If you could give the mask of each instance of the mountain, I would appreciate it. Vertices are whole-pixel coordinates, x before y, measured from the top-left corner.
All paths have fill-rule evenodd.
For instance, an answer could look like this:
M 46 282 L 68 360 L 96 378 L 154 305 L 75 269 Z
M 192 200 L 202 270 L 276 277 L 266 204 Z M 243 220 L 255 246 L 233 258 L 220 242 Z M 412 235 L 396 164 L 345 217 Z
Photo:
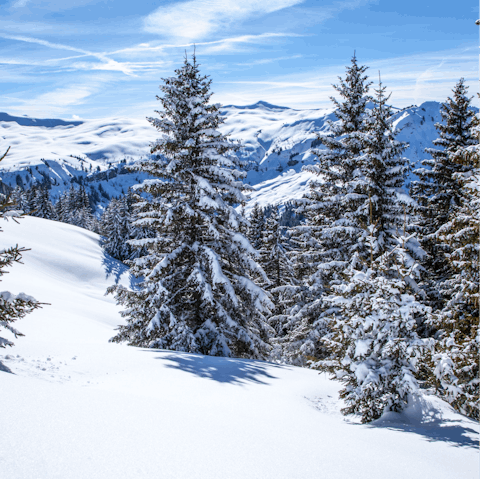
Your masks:
M 73 182 L 86 184 L 91 190 L 100 188 L 105 192 L 99 204 L 104 206 L 110 197 L 122 194 L 132 185 L 143 179 L 140 175 L 128 173 L 124 168 L 125 164 L 149 155 L 150 143 L 157 138 L 158 132 L 145 120 L 117 118 L 71 122 L 60 120 L 38 119 L 15 117 L 0 113 L 0 151 L 4 151 L 11 145 L 11 150 L 2 163 L 1 175 L 3 182 L 12 187 L 18 184 L 28 188 L 35 182 L 47 182 L 52 185 L 52 198 L 56 197 Z M 268 201 L 281 202 L 302 196 L 309 176 L 301 172 L 302 166 L 314 162 L 316 157 L 311 153 L 312 144 L 318 147 L 317 136 L 329 132 L 328 121 L 336 121 L 333 109 L 298 110 L 259 102 L 253 105 L 243 106 L 228 105 L 221 109 L 227 120 L 221 129 L 233 139 L 241 140 L 243 147 L 238 154 L 247 163 L 248 173 L 246 181 L 258 190 L 252 196 L 261 203 L 266 203 L 263 193 L 268 194 Z M 393 120 L 400 140 L 409 142 L 410 146 L 405 154 L 414 165 L 427 156 L 424 151 L 437 136 L 434 124 L 441 121 L 439 102 L 426 102 L 419 106 L 413 106 L 403 109 L 395 109 Z
M 368 425 L 360 425 L 355 417 L 344 418 L 339 411 L 343 404 L 337 397 L 340 385 L 315 371 L 259 361 L 212 357 L 162 350 L 136 348 L 107 342 L 122 319 L 112 296 L 104 296 L 106 287 L 118 281 L 127 286 L 130 282 L 125 266 L 103 253 L 98 235 L 70 225 L 27 216 L 18 223 L 2 222 L 0 249 L 16 244 L 30 248 L 23 256 L 23 264 L 14 266 L 2 279 L 2 289 L 17 293 L 22 291 L 47 304 L 14 324 L 26 336 L 13 339 L 15 347 L 0 351 L 0 360 L 13 374 L 0 371 L 1 394 L 0 477 L 9 479 L 60 478 L 144 479 L 156 477 L 178 479 L 314 479 L 323 478 L 388 479 L 478 478 L 478 424 L 454 412 L 448 404 L 433 396 L 419 395 L 403 414 L 391 413 Z

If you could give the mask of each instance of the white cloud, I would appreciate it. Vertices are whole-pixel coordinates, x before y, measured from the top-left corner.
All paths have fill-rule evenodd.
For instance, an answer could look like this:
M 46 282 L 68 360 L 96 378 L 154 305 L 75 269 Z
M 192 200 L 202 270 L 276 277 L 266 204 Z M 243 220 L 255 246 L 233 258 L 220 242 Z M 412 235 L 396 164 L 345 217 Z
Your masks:
M 145 18 L 144 25 L 146 31 L 172 37 L 176 37 L 191 40 L 198 40 L 206 37 L 212 33 L 228 26 L 235 22 L 239 22 L 256 15 L 262 15 L 270 13 L 302 3 L 304 0 L 192 0 L 181 2 L 159 8 Z
M 470 88 L 469 93 L 474 97 L 472 103 L 477 106 L 478 78 L 478 46 L 459 49 L 369 61 L 359 58 L 359 63 L 369 66 L 367 73 L 375 85 L 378 81 L 378 70 L 381 71 L 382 82 L 392 94 L 391 104 L 401 107 L 415 103 L 420 104 L 425 101 L 445 101 L 461 76 L 465 77 L 466 83 Z M 328 65 L 320 69 L 315 69 L 305 72 L 248 81 L 240 80 L 217 82 L 216 100 L 224 104 L 250 104 L 262 99 L 274 104 L 298 108 L 330 108 L 332 104 L 329 97 L 339 95 L 332 87 L 332 83 L 338 83 L 338 76 L 345 77 L 345 65 Z
M 12 8 L 23 8 L 31 0 L 15 0 L 12 4 Z
M 58 88 L 52 91 L 41 94 L 33 98 L 28 98 L 26 94 L 19 98 L 8 97 L 8 101 L 6 105 L 9 111 L 18 112 L 24 114 L 42 116 L 60 115 L 69 111 L 71 107 L 84 104 L 90 96 L 98 91 L 99 85 L 95 84 L 88 85 L 82 84 L 78 84 L 63 88 Z
M 0 37 L 3 38 L 23 42 L 37 44 L 48 48 L 71 51 L 83 54 L 85 56 L 89 56 L 95 58 L 102 63 L 91 67 L 91 69 L 115 71 L 119 71 L 127 75 L 134 76 L 134 74 L 131 69 L 126 65 L 110 58 L 104 53 L 93 52 L 84 49 L 62 44 L 50 42 L 48 41 L 36 38 L 23 36 L 14 35 L 0 34 Z
M 33 100 L 28 101 L 34 105 L 36 104 L 44 106 L 50 105 L 54 105 L 58 107 L 62 107 L 81 104 L 88 97 L 93 93 L 93 89 L 90 87 L 79 85 L 66 88 L 60 88 L 50 92 L 39 95 Z
M 204 42 L 190 42 L 174 44 L 152 44 L 144 43 L 107 53 L 110 55 L 133 55 L 137 56 L 141 54 L 145 54 L 149 55 L 153 53 L 163 54 L 166 50 L 191 48 L 195 46 L 200 50 L 202 55 L 230 52 L 238 47 L 238 45 L 247 44 L 264 44 L 275 39 L 294 37 L 302 37 L 306 35 L 291 33 L 276 33 L 266 32 L 266 33 L 255 35 L 245 35 L 230 37 L 212 41 Z

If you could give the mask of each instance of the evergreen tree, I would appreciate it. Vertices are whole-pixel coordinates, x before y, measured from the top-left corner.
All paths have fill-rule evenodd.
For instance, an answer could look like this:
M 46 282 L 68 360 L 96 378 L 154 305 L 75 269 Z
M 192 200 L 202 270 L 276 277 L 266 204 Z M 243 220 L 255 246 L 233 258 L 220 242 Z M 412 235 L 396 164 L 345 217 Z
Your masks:
M 313 367 L 332 374 L 332 378 L 345 385 L 340 394 L 348 406 L 341 411 L 345 414 L 360 414 L 363 422 L 369 422 L 378 418 L 386 411 L 401 411 L 408 404 L 410 395 L 418 389 L 416 378 L 418 367 L 416 362 L 424 345 L 416 333 L 416 322 L 419 316 L 425 316 L 429 309 L 419 301 L 412 286 L 416 265 L 404 245 L 410 238 L 400 237 L 396 248 L 374 260 L 365 272 L 357 253 L 346 273 L 349 282 L 332 286 L 332 294 L 325 298 L 325 302 L 331 306 L 330 331 L 323 339 L 330 353 L 329 359 L 316 362 Z M 374 226 L 368 231 L 375 232 Z M 376 243 L 373 237 L 371 243 Z
M 55 207 L 57 215 L 59 221 L 67 223 L 71 223 L 75 212 L 76 206 L 76 191 L 72 184 L 69 189 L 63 192 L 63 193 L 57 201 Z
M 141 245 L 138 249 L 133 245 L 141 243 L 143 239 L 152 237 L 151 232 L 133 223 L 136 219 L 134 211 L 134 197 L 130 189 L 127 194 L 117 199 L 112 199 L 101 218 L 100 225 L 100 232 L 104 237 L 103 246 L 106 252 L 113 257 L 121 261 L 125 261 L 142 256 L 146 253 L 145 249 Z
M 142 279 L 139 289 L 132 291 L 120 286 L 113 286 L 117 300 L 127 308 L 122 314 L 127 320 L 112 341 L 128 341 L 131 345 L 187 351 L 210 355 L 261 358 L 268 352 L 267 342 L 269 330 L 265 316 L 273 305 L 266 294 L 251 278 L 261 274 L 261 269 L 252 258 L 254 250 L 239 230 L 244 219 L 232 207 L 244 201 L 242 178 L 246 175 L 237 169 L 239 161 L 233 151 L 239 147 L 223 136 L 217 129 L 224 120 L 219 114 L 219 105 L 209 104 L 211 80 L 201 75 L 194 55 L 191 62 L 186 58 L 182 67 L 176 70 L 176 76 L 163 80 L 160 119 L 149 119 L 163 136 L 152 146 L 152 159 L 139 161 L 136 168 L 156 178 L 145 182 L 136 190 L 149 196 L 138 203 L 139 213 L 138 223 L 156 229 L 156 237 L 142 241 L 149 254 L 133 261 L 132 274 Z
M 467 93 L 468 88 L 465 84 L 465 80 L 461 78 L 453 90 L 453 95 L 441 106 L 441 114 L 443 122 L 435 124 L 440 136 L 432 143 L 439 148 L 428 148 L 424 151 L 433 157 L 423 160 L 422 164 L 425 168 L 416 169 L 415 173 L 420 180 L 412 183 L 411 193 L 418 203 L 418 209 L 421 216 L 420 226 L 422 234 L 422 243 L 424 248 L 429 254 L 430 259 L 426 265 L 435 279 L 441 279 L 449 276 L 450 270 L 445 254 L 449 252 L 448 244 L 441 242 L 436 234 L 439 228 L 449 221 L 453 211 L 460 205 L 461 199 L 460 185 L 456 173 L 466 173 L 471 169 L 470 165 L 460 163 L 452 159 L 458 149 L 479 143 L 471 131 L 475 117 L 474 113 L 470 106 L 471 100 Z
M 83 185 L 78 189 L 74 189 L 74 192 L 70 201 L 70 206 L 71 208 L 69 218 L 69 223 L 82 228 L 87 229 L 92 231 L 94 228 L 94 219 L 88 195 Z
M 363 226 L 355 214 L 358 208 L 357 194 L 355 190 L 358 181 L 356 177 L 360 159 L 363 155 L 364 135 L 369 126 L 367 111 L 368 95 L 370 84 L 365 73 L 367 67 L 359 66 L 355 54 L 351 61 L 351 66 L 347 67 L 345 80 L 339 77 L 339 84 L 333 86 L 343 100 L 332 98 L 336 111 L 338 122 L 330 122 L 330 135 L 318 137 L 319 142 L 327 148 L 314 150 L 317 157 L 317 164 L 303 167 L 318 176 L 318 180 L 311 180 L 309 190 L 299 205 L 297 213 L 306 219 L 291 232 L 291 241 L 296 251 L 293 255 L 293 261 L 296 265 L 297 278 L 303 283 L 303 287 L 291 288 L 287 291 L 292 305 L 285 327 L 289 330 L 282 340 L 285 360 L 302 365 L 307 357 L 321 358 L 325 351 L 319 339 L 326 333 L 326 325 L 323 314 L 322 296 L 331 283 L 342 281 L 342 273 L 351 256 L 359 246 L 358 238 L 363 232 Z
M 121 200 L 112 199 L 102 215 L 100 222 L 100 232 L 104 239 L 102 244 L 105 251 L 111 256 L 121 261 L 128 259 L 130 254 L 129 247 L 127 243 L 128 238 L 128 219 L 122 215 L 123 211 L 121 207 Z
M 260 263 L 269 281 L 269 283 L 264 288 L 271 293 L 275 307 L 273 315 L 270 319 L 270 323 L 276 331 L 277 335 L 284 335 L 283 327 L 290 304 L 290 296 L 291 288 L 297 286 L 293 265 L 288 255 L 290 249 L 286 239 L 282 236 L 279 221 L 278 207 L 273 207 L 264 225 L 263 240 L 260 252 Z
M 56 212 L 50 199 L 49 190 L 45 187 L 39 187 L 36 191 L 34 201 L 34 209 L 33 216 L 52 220 L 56 220 L 57 218 Z
M 480 235 L 480 158 L 478 146 L 461 148 L 450 158 L 467 172 L 456 173 L 455 178 L 459 183 L 460 187 L 457 198 L 457 207 L 453 208 L 447 222 L 439 228 L 438 235 L 441 241 L 449 245 L 449 251 L 446 255 L 452 274 L 442 283 L 442 289 L 448 292 L 444 305 L 432 318 L 432 324 L 437 332 L 432 344 L 432 350 L 427 356 L 427 363 L 432 369 L 430 381 L 440 395 L 455 407 L 460 412 L 478 420 L 480 419 L 480 399 L 479 358 L 480 350 L 479 321 L 479 287 L 480 277 L 479 273 Z
M 422 293 L 417 284 L 421 269 L 416 259 L 425 256 L 414 236 L 406 236 L 407 230 L 411 228 L 412 221 L 407 211 L 410 202 L 401 189 L 409 169 L 407 160 L 401 156 L 406 145 L 396 140 L 391 120 L 391 110 L 386 104 L 385 89 L 380 80 L 374 101 L 375 106 L 369 116 L 368 129 L 359 135 L 363 149 L 356 162 L 351 204 L 356 207 L 349 209 L 350 221 L 363 226 L 363 231 L 358 233 L 353 254 L 344 272 L 345 280 L 330 284 L 332 292 L 324 296 L 324 302 L 329 306 L 328 327 L 330 331 L 324 339 L 328 352 L 328 358 L 316 364 L 321 370 L 331 372 L 347 386 L 340 392 L 347 404 L 344 414 L 359 413 L 365 423 L 377 418 L 386 410 L 400 411 L 408 402 L 409 395 L 416 390 L 417 360 L 422 343 L 416 332 L 417 323 L 425 323 L 429 309 L 422 302 Z M 399 238 L 399 232 L 403 229 L 403 236 Z
M 65 192 L 61 194 L 60 195 L 54 205 L 56 216 L 58 221 L 62 222 L 66 222 L 67 216 L 68 216 L 66 210 L 66 192 Z
M 28 211 L 28 202 L 26 193 L 24 189 L 19 186 L 17 186 L 13 191 L 11 194 L 11 199 L 14 208 L 22 211 L 25 213 L 29 212 Z
M 263 233 L 266 219 L 264 210 L 256 202 L 252 209 L 249 220 L 249 224 L 247 232 L 247 236 L 251 244 L 256 250 L 260 250 L 262 246 L 263 240 Z
M 265 222 L 263 232 L 262 245 L 260 251 L 260 259 L 261 265 L 267 276 L 270 282 L 269 289 L 277 288 L 285 284 L 294 282 L 294 276 L 293 267 L 287 255 L 288 246 L 284 237 L 282 236 L 279 221 L 278 207 L 274 207 Z
M 41 304 L 37 302 L 34 298 L 23 293 L 15 295 L 8 291 L 0 292 L 0 327 L 8 331 L 16 337 L 23 335 L 11 324 L 34 310 L 40 308 Z M 18 246 L 0 250 L 0 278 L 6 273 L 5 268 L 11 267 L 15 263 L 21 263 L 22 253 L 28 250 Z M 0 199 L 0 218 L 8 219 L 10 217 L 15 221 L 23 211 L 10 209 L 16 205 L 8 198 L 1 194 Z M 13 346 L 13 342 L 5 338 L 0 337 L 0 347 Z M 0 161 L 4 159 L 9 150 L 0 158 Z

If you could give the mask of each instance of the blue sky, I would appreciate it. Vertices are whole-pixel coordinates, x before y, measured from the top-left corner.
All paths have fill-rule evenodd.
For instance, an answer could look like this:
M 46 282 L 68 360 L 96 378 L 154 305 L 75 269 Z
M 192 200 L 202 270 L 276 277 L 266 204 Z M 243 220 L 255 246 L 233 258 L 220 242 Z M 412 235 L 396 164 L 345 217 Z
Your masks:
M 260 100 L 295 108 L 319 108 L 331 106 L 329 98 L 334 92 L 331 86 L 344 71 L 355 49 L 360 63 L 370 66 L 369 73 L 375 81 L 380 69 L 383 83 L 393 92 L 391 102 L 398 107 L 430 100 L 444 101 L 459 78 L 465 76 L 472 95 L 478 91 L 478 51 L 479 29 L 474 22 L 479 17 L 478 4 L 470 0 L 406 0 L 399 2 L 388 0 L 190 0 L 183 1 L 116 0 L 0 0 L 0 74 L 1 88 L 0 111 L 40 117 L 93 118 L 112 116 L 149 117 L 159 105 L 155 98 L 162 77 L 170 76 L 182 62 L 185 51 L 192 53 L 194 42 L 203 73 L 212 77 L 213 100 L 225 104 L 251 104 Z

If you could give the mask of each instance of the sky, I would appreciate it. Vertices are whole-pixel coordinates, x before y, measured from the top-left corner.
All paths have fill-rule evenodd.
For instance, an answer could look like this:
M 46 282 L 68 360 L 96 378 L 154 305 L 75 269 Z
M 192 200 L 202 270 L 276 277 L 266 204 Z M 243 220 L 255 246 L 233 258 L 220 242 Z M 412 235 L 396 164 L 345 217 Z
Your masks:
M 173 75 L 175 69 L 181 66 L 185 55 L 191 57 L 194 48 L 203 73 L 212 78 L 213 101 L 224 104 L 245 105 L 263 101 L 278 105 L 301 109 L 329 108 L 336 83 L 355 52 L 360 64 L 368 66 L 371 79 L 376 82 L 380 70 L 382 81 L 392 93 L 391 104 L 401 107 L 432 100 L 445 101 L 458 79 L 463 76 L 470 87 L 470 94 L 478 93 L 479 73 L 479 27 L 474 24 L 479 16 L 478 2 L 470 0 L 404 0 L 400 2 L 389 0 L 156 0 L 0 0 L 0 112 L 46 118 L 84 119 L 118 116 L 140 118 L 152 115 L 161 105 L 156 99 L 162 79 Z

